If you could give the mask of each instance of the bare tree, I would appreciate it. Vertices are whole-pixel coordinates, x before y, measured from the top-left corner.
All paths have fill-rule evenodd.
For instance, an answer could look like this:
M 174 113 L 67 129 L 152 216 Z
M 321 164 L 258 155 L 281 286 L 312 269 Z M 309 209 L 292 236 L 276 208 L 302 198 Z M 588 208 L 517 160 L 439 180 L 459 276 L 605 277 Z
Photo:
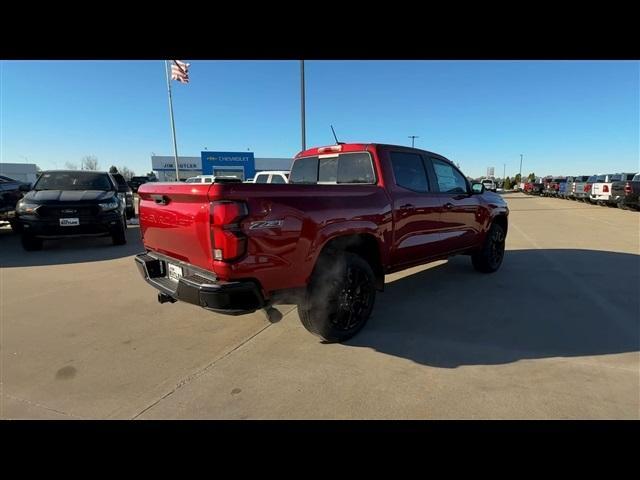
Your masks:
M 120 166 L 122 167 L 118 167 L 118 172 L 126 179 L 124 180 L 130 181 L 133 176 L 136 175 L 134 171 L 125 166 Z
M 66 169 L 71 170 L 78 170 L 78 165 L 72 162 L 67 161 L 65 164 L 64 163 Z
M 97 157 L 96 157 L 92 155 L 87 155 L 89 156 L 84 156 L 81 160 L 81 164 L 82 170 L 94 170 L 92 171 L 98 170 L 98 162 Z

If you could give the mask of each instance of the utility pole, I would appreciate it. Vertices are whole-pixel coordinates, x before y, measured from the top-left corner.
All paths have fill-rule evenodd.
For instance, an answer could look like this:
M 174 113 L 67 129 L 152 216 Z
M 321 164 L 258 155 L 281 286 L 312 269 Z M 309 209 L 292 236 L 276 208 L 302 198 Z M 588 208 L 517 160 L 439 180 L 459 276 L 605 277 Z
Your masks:
M 503 182 L 506 177 L 505 174 L 506 176 L 506 164 L 507 163 L 503 164 Z
M 414 142 L 415 138 L 419 138 L 419 136 L 412 135 L 407 137 L 412 139 L 412 148 L 414 148 Z
M 300 76 L 301 84 L 301 129 L 302 151 L 306 150 L 306 136 L 305 113 L 305 81 L 304 60 L 300 60 L 300 66 L 301 78 Z
M 520 154 L 521 159 L 520 160 L 520 172 L 519 170 L 520 176 L 520 182 L 522 182 L 522 174 L 521 176 L 522 170 L 522 164 L 523 154 Z

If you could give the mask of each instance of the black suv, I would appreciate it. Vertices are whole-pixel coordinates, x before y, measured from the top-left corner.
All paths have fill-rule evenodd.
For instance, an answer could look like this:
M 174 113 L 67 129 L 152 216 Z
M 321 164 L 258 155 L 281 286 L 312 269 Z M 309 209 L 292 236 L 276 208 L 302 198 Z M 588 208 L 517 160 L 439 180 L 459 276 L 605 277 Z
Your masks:
M 118 195 L 117 182 L 107 172 L 83 171 L 43 171 L 34 186 L 16 205 L 16 215 L 22 230 L 22 245 L 25 250 L 41 250 L 44 239 L 86 235 L 95 236 L 111 236 L 115 245 L 126 244 L 126 222 L 125 203 Z
M 148 182 L 153 181 L 153 180 L 146 176 L 133 176 L 129 182 L 128 183 L 133 192 L 137 192 L 140 185 L 141 185 Z
M 126 218 L 131 219 L 135 217 L 135 209 L 133 201 L 133 194 L 131 189 L 122 174 L 118 173 L 110 173 L 116 183 L 118 188 L 118 192 L 121 199 L 125 201 L 126 209 Z

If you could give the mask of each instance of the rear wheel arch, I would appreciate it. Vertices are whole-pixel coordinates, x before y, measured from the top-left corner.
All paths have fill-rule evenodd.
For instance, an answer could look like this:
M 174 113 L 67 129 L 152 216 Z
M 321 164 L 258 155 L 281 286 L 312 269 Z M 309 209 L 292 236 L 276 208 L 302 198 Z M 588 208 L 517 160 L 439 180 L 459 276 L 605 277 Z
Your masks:
M 347 252 L 355 254 L 361 257 L 371 266 L 376 278 L 376 289 L 382 291 L 384 288 L 384 270 L 380 244 L 374 235 L 367 233 L 360 233 L 358 234 L 342 235 L 329 239 L 322 248 L 316 260 L 314 267 L 314 272 L 320 263 L 332 258 L 341 252 Z

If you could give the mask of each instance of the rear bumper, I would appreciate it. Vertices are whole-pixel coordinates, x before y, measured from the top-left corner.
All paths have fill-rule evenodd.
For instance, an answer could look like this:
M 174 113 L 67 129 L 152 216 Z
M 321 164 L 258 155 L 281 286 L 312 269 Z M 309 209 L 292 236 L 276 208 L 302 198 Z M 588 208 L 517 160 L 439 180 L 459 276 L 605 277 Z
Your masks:
M 212 274 L 207 274 L 183 262 L 175 261 L 170 262 L 181 265 L 186 274 L 177 281 L 170 280 L 167 276 L 166 260 L 162 256 L 146 252 L 136 255 L 135 259 L 138 270 L 144 279 L 161 293 L 179 301 L 193 304 L 212 311 L 232 315 L 238 315 L 253 312 L 265 306 L 265 301 L 257 284 L 252 281 L 241 281 L 225 282 L 217 280 Z
M 640 207 L 640 196 L 636 195 L 637 196 L 633 196 L 629 195 L 630 196 L 622 196 L 616 201 L 622 205 Z

